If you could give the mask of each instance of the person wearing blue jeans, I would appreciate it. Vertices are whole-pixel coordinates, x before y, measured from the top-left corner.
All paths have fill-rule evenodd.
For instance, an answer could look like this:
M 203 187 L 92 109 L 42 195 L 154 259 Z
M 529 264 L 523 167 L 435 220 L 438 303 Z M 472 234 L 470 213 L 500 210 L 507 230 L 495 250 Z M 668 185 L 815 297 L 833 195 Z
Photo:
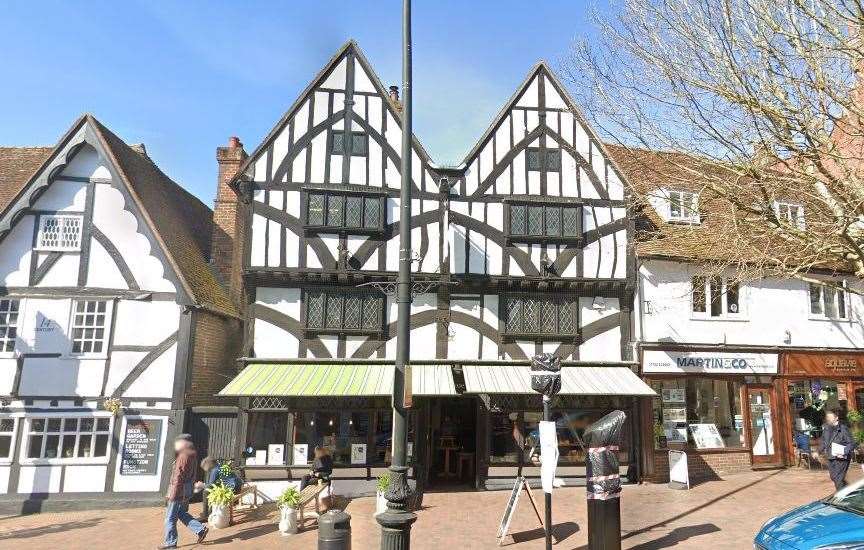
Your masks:
M 209 529 L 188 513 L 188 504 L 196 485 L 194 481 L 197 466 L 197 460 L 195 448 L 188 434 L 182 434 L 174 440 L 174 446 L 177 457 L 173 467 L 167 495 L 167 506 L 164 527 L 164 542 L 157 549 L 162 550 L 177 548 L 178 536 L 176 525 L 178 520 L 196 534 L 198 543 L 203 542 Z

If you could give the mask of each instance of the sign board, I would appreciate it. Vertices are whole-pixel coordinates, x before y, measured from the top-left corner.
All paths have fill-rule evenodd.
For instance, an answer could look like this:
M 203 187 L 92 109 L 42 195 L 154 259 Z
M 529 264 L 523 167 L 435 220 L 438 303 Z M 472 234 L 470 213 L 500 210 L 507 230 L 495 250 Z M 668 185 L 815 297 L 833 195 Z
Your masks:
M 404 380 L 402 403 L 404 408 L 409 409 L 413 407 L 413 374 L 411 365 L 405 365 Z
M 686 396 L 685 389 L 681 388 L 665 388 L 661 390 L 662 402 L 665 403 L 684 403 L 686 400 Z
M 556 423 L 551 421 L 540 421 L 539 426 L 541 453 L 541 482 L 544 493 L 552 493 L 556 467 L 559 455 L 556 427 Z
M 308 463 L 308 444 L 293 444 L 293 456 L 292 465 L 304 465 Z
M 669 487 L 677 489 L 690 489 L 689 476 L 689 472 L 686 452 L 678 450 L 670 450 L 668 454 L 669 470 Z
M 794 375 L 832 377 L 864 376 L 864 353 L 832 353 L 810 352 L 791 352 L 784 354 L 784 374 Z
M 531 492 L 530 486 L 528 484 L 526 478 L 520 476 L 517 478 L 507 503 L 504 514 L 500 523 L 496 537 L 499 539 L 498 544 L 500 547 L 508 533 L 510 525 L 518 503 L 519 497 L 521 492 L 526 492 L 535 512 L 539 522 L 543 527 L 543 521 L 539 513 L 539 510 Z
M 711 423 L 707 424 L 690 424 L 689 427 L 695 443 L 698 449 L 717 448 L 725 448 L 725 443 L 715 424 Z
M 126 423 L 121 456 L 120 475 L 129 476 L 143 476 L 156 475 L 159 461 L 161 433 L 163 419 L 143 419 L 127 418 Z
M 366 464 L 367 458 L 367 444 L 351 444 L 351 465 L 359 465 Z
M 285 454 L 284 456 L 285 444 L 269 444 L 267 454 L 267 465 L 285 465 Z
M 696 373 L 723 374 L 776 374 L 778 370 L 778 354 L 768 353 L 753 353 L 745 352 L 739 353 L 703 351 L 673 351 L 645 350 L 643 354 L 643 372 L 647 374 L 652 373 L 673 373 L 677 374 Z

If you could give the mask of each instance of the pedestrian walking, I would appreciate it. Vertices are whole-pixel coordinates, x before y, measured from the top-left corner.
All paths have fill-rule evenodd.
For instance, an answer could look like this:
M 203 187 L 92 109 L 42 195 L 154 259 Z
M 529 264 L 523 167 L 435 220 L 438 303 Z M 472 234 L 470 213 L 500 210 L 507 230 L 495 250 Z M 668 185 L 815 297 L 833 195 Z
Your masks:
M 208 528 L 189 514 L 188 505 L 194 490 L 203 488 L 203 483 L 194 483 L 197 467 L 197 456 L 194 445 L 189 434 L 181 434 L 174 440 L 174 446 L 176 457 L 173 467 L 166 497 L 167 505 L 164 527 L 164 542 L 157 548 L 161 550 L 177 548 L 178 536 L 176 524 L 178 520 L 196 534 L 198 543 L 203 542 L 208 532 Z
M 834 483 L 836 489 L 838 490 L 846 486 L 846 476 L 850 463 L 851 457 L 855 447 L 855 443 L 849 431 L 848 427 L 840 422 L 840 411 L 832 408 L 826 415 L 826 422 L 823 429 L 821 450 L 824 456 L 828 457 L 828 466 L 830 478 Z

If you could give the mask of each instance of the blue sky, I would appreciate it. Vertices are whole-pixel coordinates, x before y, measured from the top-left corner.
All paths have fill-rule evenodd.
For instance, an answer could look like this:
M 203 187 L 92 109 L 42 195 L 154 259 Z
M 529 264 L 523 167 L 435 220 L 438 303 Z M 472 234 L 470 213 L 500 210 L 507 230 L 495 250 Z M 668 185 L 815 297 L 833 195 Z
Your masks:
M 231 135 L 238 135 L 251 152 L 322 66 L 349 37 L 357 40 L 385 85 L 401 84 L 401 0 L 251 2 L 247 1 L 90 1 L 86 2 L 14 0 L 5 3 L 0 22 L 0 57 L 6 81 L 0 89 L 0 145 L 53 145 L 78 115 L 89 111 L 129 143 L 145 142 L 149 152 L 163 170 L 211 206 L 215 182 L 215 149 Z M 555 66 L 566 54 L 575 37 L 591 36 L 589 1 L 546 0 L 533 2 L 510 0 L 414 0 L 414 38 L 415 132 L 437 162 L 460 161 L 537 59 L 545 59 Z

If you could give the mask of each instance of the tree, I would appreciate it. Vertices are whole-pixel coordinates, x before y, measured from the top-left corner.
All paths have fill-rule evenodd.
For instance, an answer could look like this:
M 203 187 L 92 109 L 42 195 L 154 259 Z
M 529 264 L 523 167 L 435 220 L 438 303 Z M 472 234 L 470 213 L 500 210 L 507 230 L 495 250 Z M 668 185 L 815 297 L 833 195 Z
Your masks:
M 633 184 L 636 202 L 651 203 L 659 189 L 682 188 L 699 193 L 699 211 L 713 219 L 711 232 L 675 225 L 652 233 L 669 245 L 677 239 L 713 270 L 735 269 L 743 277 L 783 276 L 821 282 L 812 274 L 824 270 L 848 273 L 864 280 L 864 125 L 864 90 L 859 89 L 859 73 L 864 67 L 864 46 L 858 32 L 864 22 L 864 4 L 849 0 L 626 0 L 606 14 L 594 13 L 601 32 L 599 40 L 576 42 L 563 70 L 591 122 L 613 143 L 614 155 Z

